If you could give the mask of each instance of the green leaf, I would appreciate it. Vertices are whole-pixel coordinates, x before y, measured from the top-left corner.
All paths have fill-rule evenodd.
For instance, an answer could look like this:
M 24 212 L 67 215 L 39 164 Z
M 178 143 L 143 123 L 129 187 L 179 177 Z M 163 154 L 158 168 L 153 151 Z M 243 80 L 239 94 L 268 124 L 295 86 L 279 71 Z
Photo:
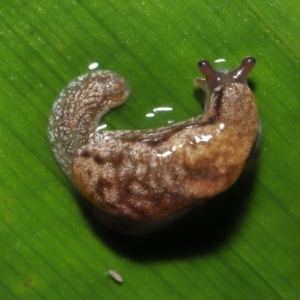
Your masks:
M 299 135 L 299 57 L 300 8 L 297 0 L 277 1 L 169 1 L 61 1 L 3 0 L 0 9 L 0 42 L 1 58 L 0 81 L 0 192 L 0 236 L 2 243 L 0 251 L 0 299 L 242 299 L 300 299 L 300 266 Z M 90 64 L 97 61 L 100 69 L 111 69 L 123 75 L 129 81 L 132 92 L 130 100 L 123 106 L 109 113 L 101 122 L 110 128 L 131 129 L 164 126 L 170 120 L 184 120 L 201 112 L 197 89 L 193 86 L 193 79 L 198 76 L 197 63 L 203 57 L 211 61 L 225 57 L 228 68 L 236 67 L 246 55 L 253 55 L 258 62 L 249 79 L 259 108 L 263 128 L 263 135 L 256 171 L 236 184 L 233 188 L 210 202 L 194 217 L 177 224 L 172 229 L 142 237 L 127 237 L 113 233 L 96 223 L 84 201 L 63 173 L 53 157 L 47 137 L 47 123 L 51 107 L 61 89 L 73 78 L 87 72 Z M 106 273 L 110 269 L 116 269 L 124 279 L 122 286 L 112 281 Z M 174 110 L 155 114 L 152 119 L 144 116 L 160 106 L 170 106 Z

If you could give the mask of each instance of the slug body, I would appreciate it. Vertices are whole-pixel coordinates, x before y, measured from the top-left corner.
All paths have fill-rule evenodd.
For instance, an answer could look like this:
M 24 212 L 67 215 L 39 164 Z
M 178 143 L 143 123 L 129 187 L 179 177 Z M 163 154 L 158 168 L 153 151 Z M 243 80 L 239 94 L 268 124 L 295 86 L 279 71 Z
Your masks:
M 205 112 L 197 117 L 161 128 L 148 130 L 127 130 L 105 131 L 97 130 L 99 119 L 111 108 L 117 106 L 126 101 L 129 95 L 128 85 L 122 77 L 111 71 L 100 71 L 80 76 L 68 85 L 62 92 L 54 105 L 49 125 L 49 135 L 54 154 L 64 171 L 82 194 L 97 208 L 97 218 L 105 225 L 117 231 L 125 233 L 144 233 L 155 229 L 179 217 L 195 206 L 202 204 L 212 197 L 229 188 L 237 179 L 243 170 L 256 144 L 259 131 L 259 119 L 254 97 L 246 82 L 249 73 L 255 65 L 255 59 L 247 56 L 237 68 L 231 71 L 219 72 L 213 69 L 209 62 L 204 60 L 199 62 L 199 69 L 204 74 L 205 79 L 196 78 L 195 83 L 203 89 L 206 94 Z

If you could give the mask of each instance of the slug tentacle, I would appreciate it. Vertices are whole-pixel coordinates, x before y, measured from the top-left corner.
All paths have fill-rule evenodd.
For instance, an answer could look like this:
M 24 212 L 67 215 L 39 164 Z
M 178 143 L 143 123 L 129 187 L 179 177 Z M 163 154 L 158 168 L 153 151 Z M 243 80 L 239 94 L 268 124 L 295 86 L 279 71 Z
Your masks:
M 117 231 L 128 233 L 151 231 L 169 222 L 187 212 L 191 207 L 201 204 L 230 187 L 240 175 L 256 143 L 259 130 L 259 120 L 254 98 L 246 82 L 247 76 L 255 64 L 255 59 L 247 56 L 238 67 L 233 71 L 219 72 L 213 69 L 209 62 L 204 60 L 199 63 L 199 69 L 204 74 L 205 79 L 196 78 L 195 83 L 203 89 L 208 97 L 204 114 L 197 117 L 161 128 L 148 130 L 134 130 L 98 131 L 97 126 L 100 117 L 112 107 L 119 105 L 127 99 L 129 90 L 124 79 L 111 71 L 101 71 L 81 76 L 70 84 L 62 93 L 54 106 L 50 121 L 49 129 L 50 139 L 55 156 L 68 176 L 82 193 L 99 211 L 98 216 L 101 222 Z
M 215 70 L 209 62 L 205 60 L 201 60 L 198 64 L 199 69 L 205 77 L 205 79 L 199 78 L 195 78 L 195 84 L 199 86 L 206 93 L 206 97 L 205 108 L 207 105 L 211 94 L 213 90 L 220 86 L 224 86 L 230 83 L 238 83 L 247 84 L 247 77 L 250 72 L 254 67 L 256 63 L 255 58 L 251 57 L 247 57 L 242 60 L 240 65 L 236 69 L 229 71 L 224 71 L 222 72 Z

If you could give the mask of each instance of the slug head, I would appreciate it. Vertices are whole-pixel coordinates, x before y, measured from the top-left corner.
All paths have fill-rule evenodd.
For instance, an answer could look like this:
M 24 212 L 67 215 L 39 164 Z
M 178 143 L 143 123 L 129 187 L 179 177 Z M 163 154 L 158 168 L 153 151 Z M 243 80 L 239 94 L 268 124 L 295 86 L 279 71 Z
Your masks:
M 228 71 L 218 71 L 214 69 L 210 63 L 206 60 L 202 60 L 198 63 L 198 67 L 202 74 L 204 75 L 205 79 L 200 78 L 196 78 L 194 82 L 198 86 L 206 93 L 208 100 L 213 92 L 213 90 L 220 86 L 222 86 L 233 83 L 241 83 L 246 84 L 248 75 L 255 65 L 256 61 L 254 57 L 249 56 L 249 57 L 244 58 L 240 64 L 236 69 Z

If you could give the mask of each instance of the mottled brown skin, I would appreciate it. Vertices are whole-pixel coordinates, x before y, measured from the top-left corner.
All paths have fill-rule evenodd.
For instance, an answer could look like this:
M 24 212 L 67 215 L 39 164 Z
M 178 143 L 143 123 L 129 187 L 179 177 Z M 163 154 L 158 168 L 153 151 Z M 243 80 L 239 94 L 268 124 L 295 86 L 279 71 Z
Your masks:
M 242 171 L 256 141 L 258 130 L 258 117 L 252 95 L 247 86 L 239 84 L 231 84 L 212 95 L 212 102 L 203 116 L 197 123 L 191 126 L 181 126 L 180 130 L 169 130 L 164 133 L 164 141 L 160 143 L 155 142 L 156 136 L 149 141 L 144 142 L 144 137 L 138 138 L 122 137 L 122 147 L 114 151 L 114 145 L 102 146 L 111 150 L 110 157 L 101 157 L 101 148 L 88 147 L 74 160 L 73 171 L 75 184 L 82 193 L 100 210 L 114 216 L 120 216 L 137 221 L 146 221 L 156 219 L 173 213 L 183 208 L 201 203 L 225 190 L 234 183 Z M 157 152 L 163 153 L 173 146 L 179 144 L 183 137 L 185 139 L 184 146 L 173 152 L 169 156 L 156 158 L 157 165 L 153 168 L 148 163 L 155 147 Z M 208 135 L 212 132 L 216 132 L 220 123 L 226 124 L 226 133 L 213 137 L 213 142 L 191 143 L 195 136 Z M 142 151 L 138 157 L 130 155 L 130 148 L 134 147 L 132 143 L 141 143 L 136 148 L 141 147 Z M 227 94 L 230 89 L 239 89 L 234 85 L 239 85 L 240 90 L 235 99 Z M 135 168 L 140 164 L 146 166 L 146 170 L 139 177 Z M 122 168 L 129 164 L 133 166 L 130 173 L 128 169 L 124 177 L 120 175 Z M 111 188 L 118 194 L 113 203 L 110 193 Z M 115 170 L 113 176 L 106 176 L 106 172 L 110 172 L 111 167 Z M 140 187 L 140 192 L 133 192 L 135 184 Z
M 94 130 L 85 134 L 87 141 L 74 151 L 72 170 L 70 176 L 79 190 L 98 210 L 98 218 L 103 224 L 123 233 L 144 233 L 154 230 L 187 212 L 191 208 L 204 202 L 227 189 L 237 180 L 243 170 L 256 143 L 259 130 L 259 120 L 254 98 L 246 82 L 246 77 L 255 64 L 255 60 L 250 57 L 244 59 L 237 69 L 227 72 L 216 72 L 207 61 L 201 61 L 198 66 L 207 80 L 197 78 L 195 82 L 205 91 L 209 98 L 206 103 L 206 110 L 203 115 L 186 121 L 170 125 L 163 128 L 141 131 L 106 131 L 98 132 Z

